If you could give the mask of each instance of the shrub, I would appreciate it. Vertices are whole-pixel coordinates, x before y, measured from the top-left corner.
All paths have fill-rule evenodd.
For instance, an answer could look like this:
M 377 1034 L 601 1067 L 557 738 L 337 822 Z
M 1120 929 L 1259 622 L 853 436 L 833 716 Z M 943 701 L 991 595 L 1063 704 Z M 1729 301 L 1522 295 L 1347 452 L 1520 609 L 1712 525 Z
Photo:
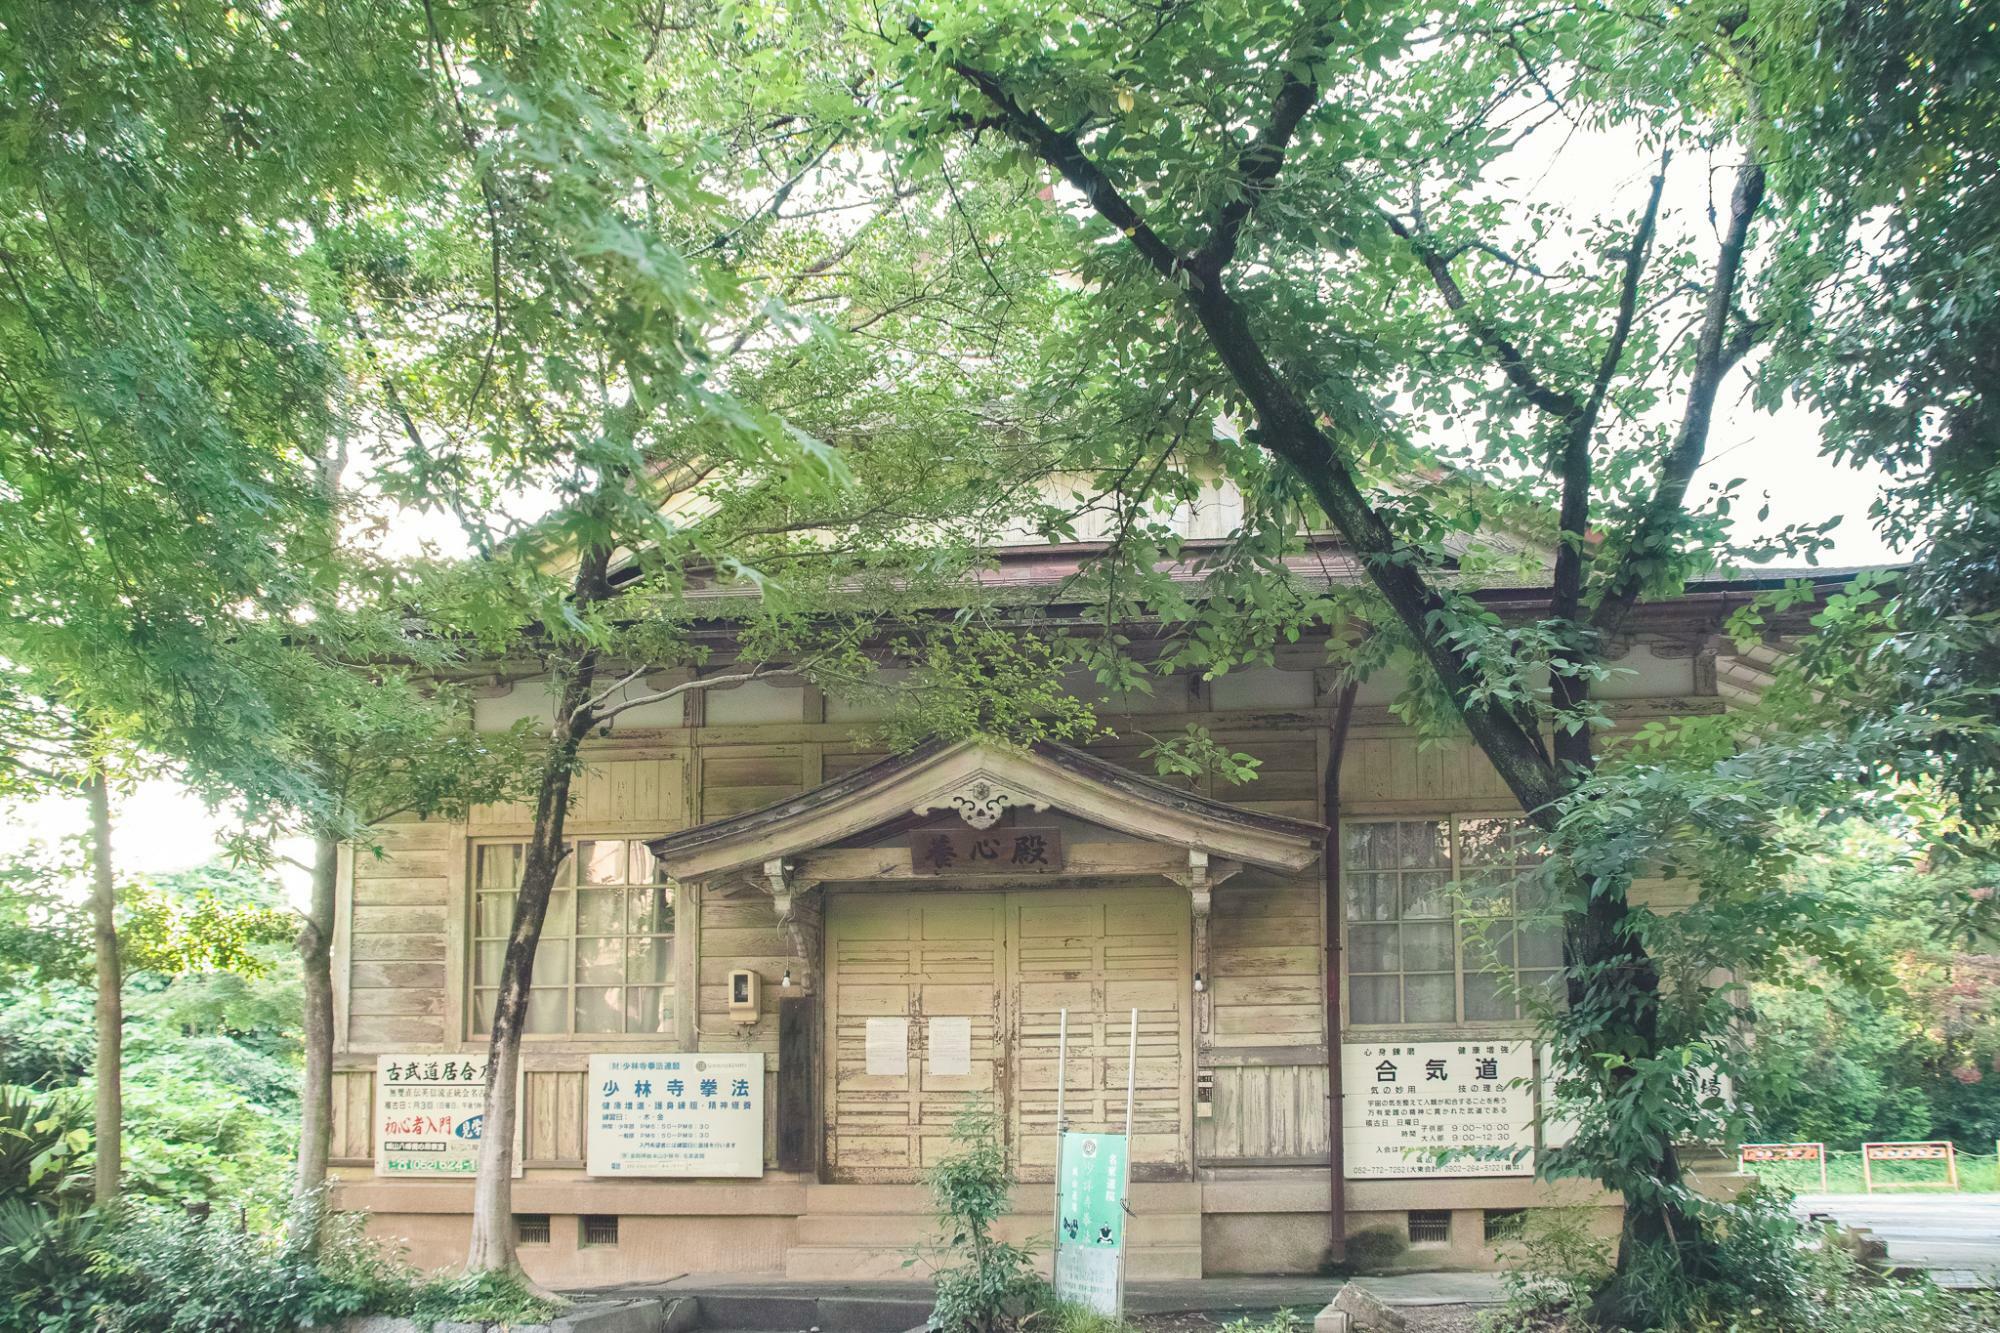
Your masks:
M 1836 1245 L 1813 1244 L 1785 1209 L 1783 1197 L 1752 1191 L 1733 1206 L 1718 1208 L 1709 1220 L 1716 1266 L 1698 1279 L 1683 1272 L 1638 1274 L 1649 1325 L 1671 1333 L 1984 1333 L 2000 1327 L 2000 1292 L 1956 1293 L 1939 1290 L 1926 1279 L 1879 1281 Z M 1509 1301 L 1485 1321 L 1489 1333 L 1521 1333 L 1592 1329 L 1585 1311 L 1611 1271 L 1609 1243 L 1588 1232 L 1585 1209 L 1533 1209 L 1520 1239 L 1502 1253 L 1519 1266 L 1507 1274 Z
M 996 1223 L 1007 1213 L 1014 1181 L 993 1111 L 976 1101 L 960 1113 L 952 1127 L 953 1150 L 929 1172 L 927 1177 L 941 1229 L 938 1241 L 905 1263 L 908 1267 L 928 1258 L 934 1270 L 935 1304 L 928 1326 L 951 1333 L 994 1333 L 1049 1301 L 1048 1285 L 1032 1271 L 1032 1248 L 1002 1241 L 993 1234 Z
M 199 1220 L 180 1212 L 137 1205 L 110 1211 L 32 1205 L 18 1200 L 0 1203 L 0 1333 L 284 1333 L 332 1324 L 350 1315 L 376 1313 L 406 1316 L 424 1324 L 461 1320 L 518 1323 L 539 1322 L 558 1308 L 510 1277 L 423 1278 L 363 1235 L 358 1215 L 333 1215 L 317 1227 L 318 1244 L 301 1244 L 282 1231 L 247 1229 L 221 1219 Z
M 108 1243 L 115 1228 L 100 1215 L 81 1206 L 40 1203 L 17 1197 L 0 1201 L 0 1333 L 65 1333 L 96 1328 L 94 1312 L 102 1292 L 89 1266 L 91 1256 Z
M 1267 1318 L 1260 1320 L 1251 1316 L 1246 1316 L 1223 1325 L 1223 1333 L 1308 1333 L 1310 1326 L 1309 1321 L 1290 1309 L 1280 1309 Z
M 1508 1266 L 1503 1279 L 1509 1295 L 1503 1318 L 1524 1321 L 1540 1316 L 1563 1320 L 1580 1314 L 1613 1270 L 1611 1241 L 1593 1234 L 1589 1224 L 1594 1210 L 1574 1207 L 1550 1207 L 1528 1210 L 1516 1235 L 1496 1246 L 1498 1257 Z
M 511 1325 L 543 1323 L 561 1308 L 558 1302 L 536 1295 L 520 1277 L 510 1274 L 482 1273 L 462 1276 L 433 1278 L 417 1283 L 394 1311 L 424 1326 L 444 1322 L 463 1322 Z
M 1407 1240 L 1404 1234 L 1395 1228 L 1383 1226 L 1366 1228 L 1347 1236 L 1345 1262 L 1335 1267 L 1347 1272 L 1365 1272 L 1377 1270 L 1393 1264 L 1407 1250 Z
M 1073 1302 L 1053 1300 L 1020 1321 L 1024 1331 L 1032 1329 L 1034 1333 L 1130 1333 L 1130 1326 L 1111 1316 Z
M 41 1094 L 24 1087 L 0 1086 L 0 1200 L 51 1202 L 83 1198 L 88 1192 L 88 1174 L 83 1164 L 91 1142 L 86 1110 L 80 1098 L 67 1092 Z

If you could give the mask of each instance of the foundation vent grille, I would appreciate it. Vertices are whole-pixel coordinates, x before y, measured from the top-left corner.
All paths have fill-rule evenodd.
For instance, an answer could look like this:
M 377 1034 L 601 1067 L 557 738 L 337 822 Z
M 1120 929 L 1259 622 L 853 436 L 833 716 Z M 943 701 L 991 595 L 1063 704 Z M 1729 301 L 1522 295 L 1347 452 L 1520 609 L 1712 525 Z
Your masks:
M 1450 1242 L 1450 1211 L 1435 1210 L 1413 1211 L 1407 1213 L 1407 1225 L 1408 1239 L 1411 1244 L 1444 1244 Z

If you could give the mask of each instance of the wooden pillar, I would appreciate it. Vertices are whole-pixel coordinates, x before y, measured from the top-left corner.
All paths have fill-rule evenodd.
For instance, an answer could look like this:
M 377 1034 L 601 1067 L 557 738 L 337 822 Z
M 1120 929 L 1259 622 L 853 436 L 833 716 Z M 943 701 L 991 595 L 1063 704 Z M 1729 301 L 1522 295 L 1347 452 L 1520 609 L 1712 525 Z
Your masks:
M 1339 784 L 1344 751 L 1357 685 L 1351 681 L 1340 688 L 1324 780 L 1324 821 L 1329 831 L 1321 857 L 1325 881 L 1327 957 L 1325 979 L 1325 1005 L 1329 1095 L 1330 1227 L 1330 1260 L 1337 1264 L 1346 1260 L 1346 1205 L 1344 1171 L 1344 1128 L 1342 1070 L 1342 1030 L 1344 1025 L 1341 997 L 1343 907 L 1340 880 Z
M 817 1120 L 813 1106 L 814 1041 L 812 1015 L 814 1000 L 806 995 L 786 995 L 778 1000 L 779 1038 L 776 1129 L 777 1143 L 777 1164 L 780 1170 L 806 1172 L 816 1170 Z

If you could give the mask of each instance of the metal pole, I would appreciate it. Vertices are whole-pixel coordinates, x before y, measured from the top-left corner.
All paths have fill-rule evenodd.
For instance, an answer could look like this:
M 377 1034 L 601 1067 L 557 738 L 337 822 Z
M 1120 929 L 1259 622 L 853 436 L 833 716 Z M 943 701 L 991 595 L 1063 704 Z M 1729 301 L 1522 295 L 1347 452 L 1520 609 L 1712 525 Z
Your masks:
M 1064 1111 L 1067 1009 L 1059 1010 L 1059 1038 L 1056 1101 L 1056 1126 L 1059 1138 L 1064 1130 Z
M 1067 1009 L 1059 1010 L 1059 1028 L 1056 1112 L 1057 1143 L 1053 1181 L 1053 1226 L 1051 1248 L 1051 1285 L 1055 1285 L 1062 1242 L 1062 1214 L 1063 1192 L 1062 1169 L 1064 1127 L 1064 1107 Z
M 1124 1128 L 1125 1180 L 1121 1186 L 1120 1208 L 1128 1218 L 1132 1215 L 1129 1200 L 1129 1186 L 1132 1170 L 1133 1141 L 1132 1137 L 1138 1008 L 1130 1009 L 1128 1046 L 1127 1091 Z M 1118 1248 L 1115 1260 L 1115 1296 L 1112 1318 L 1122 1322 L 1126 1263 L 1129 1239 L 1128 1234 Z
M 1133 1095 L 1136 1061 L 1136 1043 L 1138 1010 L 1135 1006 L 1130 1012 L 1130 1030 L 1128 1048 L 1128 1074 L 1125 1119 L 1126 1150 L 1128 1165 L 1130 1160 L 1133 1110 Z

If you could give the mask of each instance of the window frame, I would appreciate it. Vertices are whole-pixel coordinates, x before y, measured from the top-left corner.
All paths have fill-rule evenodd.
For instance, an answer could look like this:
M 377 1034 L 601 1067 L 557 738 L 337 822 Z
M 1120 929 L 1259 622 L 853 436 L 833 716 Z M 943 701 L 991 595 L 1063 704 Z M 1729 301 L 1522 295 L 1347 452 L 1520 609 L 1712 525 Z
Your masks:
M 1339 817 L 1335 833 L 1341 851 L 1339 896 L 1341 1032 L 1361 1040 L 1426 1039 L 1426 1034 L 1516 1037 L 1534 1032 L 1535 1020 L 1527 1016 L 1491 1019 L 1465 1018 L 1467 975 L 1478 976 L 1482 969 L 1467 969 L 1467 923 L 1478 919 L 1455 907 L 1445 916 L 1415 918 L 1420 922 L 1448 924 L 1452 951 L 1453 1018 L 1389 1023 L 1355 1021 L 1353 928 L 1377 923 L 1352 919 L 1352 875 L 1381 872 L 1354 866 L 1346 856 L 1349 833 L 1357 826 L 1435 822 L 1445 826 L 1447 891 L 1456 893 L 1478 867 L 1465 859 L 1460 830 L 1462 821 L 1525 821 L 1520 811 L 1482 808 L 1469 810 L 1384 812 Z M 1363 971 L 1362 977 L 1412 975 L 1399 958 L 1395 972 Z M 1517 908 L 1499 919 L 1517 922 L 1532 918 Z M 1509 969 L 1517 979 L 1522 971 L 1517 954 Z M 1421 873 L 1421 867 L 1408 870 L 1399 867 L 1394 873 Z M 1400 907 L 1395 921 L 1378 923 L 1403 925 Z M 1529 972 L 1548 972 L 1550 968 L 1534 966 Z M 1548 918 L 1560 921 L 1560 912 L 1550 912 Z M 1435 975 L 1418 970 L 1414 975 Z
M 656 885 L 670 889 L 672 912 L 668 931 L 634 933 L 628 914 L 618 935 L 579 935 L 578 894 L 595 886 L 581 882 L 577 850 L 582 844 L 612 842 L 626 844 L 626 857 L 665 834 L 580 830 L 566 833 L 566 854 L 553 892 L 570 895 L 569 922 L 562 934 L 550 936 L 545 925 L 544 942 L 556 938 L 569 947 L 564 981 L 555 984 L 564 992 L 564 1029 L 553 1032 L 523 1031 L 523 1041 L 553 1046 L 679 1043 L 685 1003 L 682 954 L 688 940 L 681 928 L 686 906 L 684 885 L 663 876 L 649 883 L 601 883 L 595 887 L 631 889 Z M 482 887 L 479 877 L 481 853 L 488 848 L 527 845 L 529 833 L 476 835 L 465 839 L 464 960 L 460 990 L 464 1006 L 463 1028 L 466 1042 L 486 1041 L 490 1035 L 490 1013 L 497 986 L 480 983 L 481 948 L 505 944 L 505 937 L 481 933 L 480 900 L 497 892 Z M 658 987 L 666 992 L 671 1006 L 665 1028 L 646 1031 L 590 1031 L 577 1028 L 577 992 L 593 985 L 618 986 L 625 1023 L 630 1024 L 630 989 Z M 617 939 L 624 967 L 618 982 L 587 983 L 578 981 L 578 939 Z M 630 969 L 631 945 L 635 939 L 665 941 L 668 955 L 660 980 L 633 982 Z M 539 980 L 531 990 L 531 1002 L 544 983 Z

